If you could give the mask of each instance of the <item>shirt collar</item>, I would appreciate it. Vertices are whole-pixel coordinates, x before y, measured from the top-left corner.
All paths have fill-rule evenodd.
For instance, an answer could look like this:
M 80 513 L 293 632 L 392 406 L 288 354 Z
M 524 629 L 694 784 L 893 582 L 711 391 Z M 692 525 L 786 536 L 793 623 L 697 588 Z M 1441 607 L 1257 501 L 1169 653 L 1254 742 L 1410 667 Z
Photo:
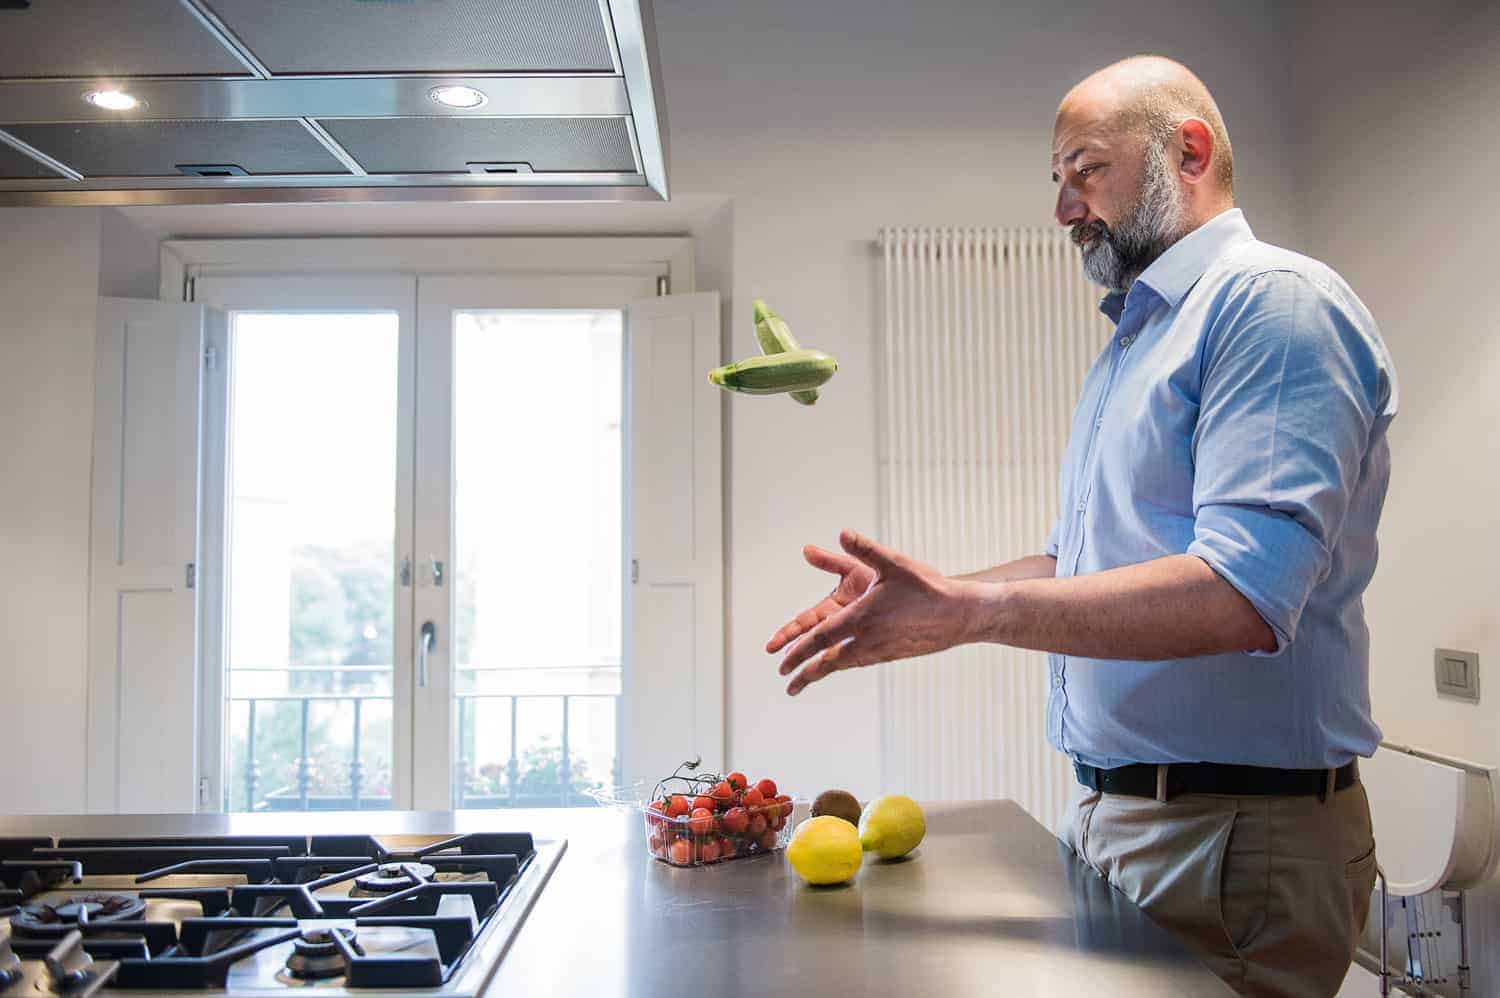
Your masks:
M 1138 278 L 1131 290 L 1141 286 L 1146 287 L 1170 307 L 1175 307 L 1214 261 L 1235 245 L 1255 237 L 1239 208 L 1224 211 L 1177 241 L 1148 266 Z M 1110 292 L 1100 301 L 1100 310 L 1117 324 L 1126 304 L 1127 292 Z

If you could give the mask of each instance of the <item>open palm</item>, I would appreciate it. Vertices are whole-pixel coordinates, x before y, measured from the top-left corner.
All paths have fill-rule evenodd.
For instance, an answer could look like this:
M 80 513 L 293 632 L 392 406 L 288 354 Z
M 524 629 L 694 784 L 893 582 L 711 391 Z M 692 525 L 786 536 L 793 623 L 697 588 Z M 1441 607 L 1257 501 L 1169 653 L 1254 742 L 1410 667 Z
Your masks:
M 796 638 L 855 601 L 867 591 L 876 578 L 875 569 L 848 555 L 828 551 L 813 545 L 806 545 L 803 550 L 804 558 L 814 567 L 840 576 L 839 582 L 829 595 L 782 626 L 767 642 L 766 651 L 774 654 Z
M 927 655 L 969 640 L 972 603 L 967 582 L 946 578 L 935 569 L 847 529 L 839 536 L 845 557 L 810 548 L 805 552 L 813 565 L 840 574 L 840 584 L 830 596 L 779 630 L 768 645 L 769 652 L 788 645 L 778 672 L 792 676 L 786 691 L 794 696 L 807 686 L 837 671 Z

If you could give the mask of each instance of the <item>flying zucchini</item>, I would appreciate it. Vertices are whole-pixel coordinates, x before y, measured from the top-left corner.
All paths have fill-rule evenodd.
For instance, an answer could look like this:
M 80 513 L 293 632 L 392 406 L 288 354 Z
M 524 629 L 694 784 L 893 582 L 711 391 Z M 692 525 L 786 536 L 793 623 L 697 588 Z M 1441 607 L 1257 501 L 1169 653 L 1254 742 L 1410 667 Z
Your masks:
M 791 332 L 789 327 L 763 300 L 754 300 L 754 319 L 755 331 L 763 354 L 772 355 L 801 349 L 800 345 Z M 790 396 L 796 401 L 805 405 L 814 405 L 820 396 L 816 389 L 791 391 Z
M 708 377 L 712 383 L 728 390 L 755 395 L 768 395 L 786 392 L 808 392 L 827 382 L 837 370 L 837 361 L 821 351 L 800 348 L 751 358 L 710 371 Z

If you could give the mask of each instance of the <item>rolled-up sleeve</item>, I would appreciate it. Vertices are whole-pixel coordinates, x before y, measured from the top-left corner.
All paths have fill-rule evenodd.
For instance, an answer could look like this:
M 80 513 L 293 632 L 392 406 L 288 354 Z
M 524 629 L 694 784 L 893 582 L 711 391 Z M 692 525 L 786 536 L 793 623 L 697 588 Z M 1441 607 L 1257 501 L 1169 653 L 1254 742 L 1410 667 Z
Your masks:
M 1382 359 L 1377 342 L 1361 328 L 1368 318 L 1304 276 L 1286 270 L 1256 275 L 1231 292 L 1204 342 L 1199 419 L 1194 434 L 1194 538 L 1188 549 L 1249 600 L 1277 636 L 1277 655 L 1293 640 L 1309 595 L 1326 574 L 1369 444 L 1380 402 Z
M 1043 550 L 1046 555 L 1057 559 L 1060 546 L 1060 540 L 1061 520 L 1055 522 L 1047 537 Z

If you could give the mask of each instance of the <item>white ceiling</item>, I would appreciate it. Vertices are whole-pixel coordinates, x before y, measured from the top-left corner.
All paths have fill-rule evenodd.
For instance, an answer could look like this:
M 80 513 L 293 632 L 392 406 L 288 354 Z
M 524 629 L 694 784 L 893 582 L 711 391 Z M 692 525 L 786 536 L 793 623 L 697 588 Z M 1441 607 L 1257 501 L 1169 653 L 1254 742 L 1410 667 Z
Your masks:
M 128 207 L 117 209 L 130 220 L 165 237 L 421 235 L 570 234 L 681 234 L 693 232 L 727 203 L 728 198 L 715 195 L 678 195 L 668 202 L 580 203 L 405 203 L 249 206 L 245 205 L 187 205 Z

